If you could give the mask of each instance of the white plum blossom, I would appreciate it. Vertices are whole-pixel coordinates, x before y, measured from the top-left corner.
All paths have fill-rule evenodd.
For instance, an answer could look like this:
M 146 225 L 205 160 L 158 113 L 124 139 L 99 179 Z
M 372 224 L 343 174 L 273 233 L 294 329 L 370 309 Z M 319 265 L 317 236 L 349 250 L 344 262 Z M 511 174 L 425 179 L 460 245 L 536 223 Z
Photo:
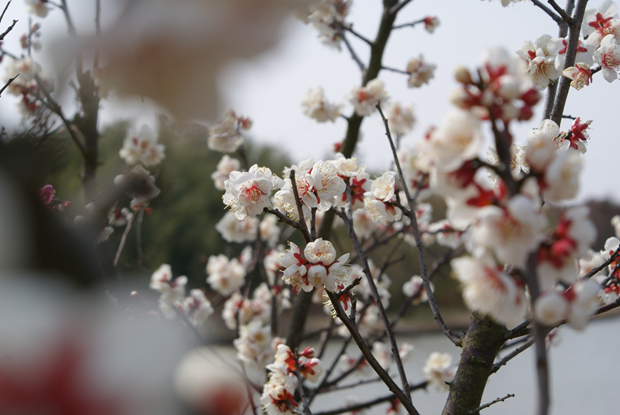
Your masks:
M 243 143 L 243 138 L 241 134 L 241 130 L 247 130 L 251 128 L 252 122 L 249 118 L 237 115 L 231 108 L 225 114 L 223 120 L 216 124 L 209 127 L 208 148 L 219 152 L 228 153 L 236 151 Z
M 271 329 L 269 325 L 263 326 L 261 321 L 255 319 L 244 325 L 239 328 L 239 337 L 232 342 L 237 351 L 237 357 L 253 371 L 259 372 L 264 369 L 271 356 Z
M 124 141 L 123 147 L 119 152 L 120 157 L 129 165 L 141 164 L 147 167 L 157 166 L 165 156 L 164 152 L 165 146 L 157 143 L 157 135 L 154 130 L 147 125 L 143 125 L 137 133 L 131 132 L 128 134 Z
M 539 322 L 547 326 L 552 326 L 558 323 L 568 315 L 570 305 L 567 299 L 563 296 L 561 292 L 555 291 L 546 291 L 537 298 L 534 307 L 534 315 Z
M 178 306 L 182 312 L 186 315 L 191 324 L 196 327 L 200 327 L 205 323 L 209 316 L 213 314 L 214 310 L 209 301 L 207 300 L 203 291 L 198 289 L 192 289 L 188 297 L 187 297 L 180 302 Z
M 231 172 L 240 170 L 240 163 L 238 159 L 229 157 L 228 155 L 224 155 L 217 165 L 216 170 L 211 176 L 211 178 L 214 182 L 216 189 L 221 190 L 225 190 L 224 186 L 224 182 L 229 178 Z
M 537 247 L 544 237 L 543 233 L 547 225 L 547 219 L 536 207 L 532 199 L 524 195 L 518 194 L 512 198 L 506 203 L 506 207 L 500 207 L 492 205 L 486 206 L 478 210 L 478 219 L 471 232 L 467 245 L 469 252 L 475 252 L 478 248 L 483 247 L 495 253 L 499 261 L 520 267 L 524 267 L 529 253 Z
M 268 247 L 272 248 L 275 247 L 278 241 L 281 231 L 280 227 L 278 225 L 278 220 L 275 216 L 271 215 L 267 215 L 259 224 L 259 232 L 261 240 L 266 242 Z
M 445 115 L 439 127 L 432 132 L 430 139 L 436 167 L 441 170 L 448 171 L 453 171 L 460 167 L 465 161 L 476 157 L 483 144 L 483 139 L 480 128 L 480 120 L 470 112 L 458 109 L 454 109 Z
M 577 330 L 584 330 L 588 321 L 594 314 L 599 303 L 598 294 L 601 287 L 594 280 L 578 280 L 569 290 L 573 290 L 573 294 L 568 298 L 571 298 L 571 305 L 568 317 L 568 322 L 571 327 Z
M 173 308 L 185 298 L 185 287 L 187 283 L 187 277 L 183 275 L 172 280 L 172 274 L 170 265 L 166 264 L 163 264 L 151 275 L 150 288 L 160 292 L 161 294 L 158 303 L 161 311 L 165 318 L 171 319 L 177 316 Z
M 388 96 L 385 90 L 383 81 L 377 79 L 373 79 L 365 86 L 357 87 L 353 87 L 348 96 L 349 100 L 354 107 L 357 114 L 361 116 L 370 116 L 376 109 L 376 104 L 385 102 L 388 98 Z
M 364 196 L 364 205 L 370 214 L 374 222 L 386 224 L 398 220 L 402 217 L 402 211 L 395 204 L 396 199 L 395 188 L 397 173 L 390 171 L 386 171 L 379 177 L 372 181 L 371 189 Z
M 417 275 L 415 275 L 404 284 L 402 290 L 405 295 L 409 297 L 413 297 L 412 303 L 415 305 L 420 303 L 428 301 L 428 297 L 425 289 L 423 285 L 423 278 Z M 431 290 L 434 291 L 434 284 L 430 283 Z
M 342 108 L 342 104 L 335 104 L 328 102 L 325 98 L 323 89 L 319 86 L 317 86 L 307 92 L 302 102 L 302 106 L 305 115 L 321 123 L 329 121 L 334 122 L 341 113 Z
M 553 38 L 548 42 L 547 47 L 550 53 L 557 55 L 555 61 L 555 67 L 561 72 L 564 68 L 565 60 L 569 38 Z M 594 62 L 593 54 L 595 49 L 594 45 L 585 42 L 581 37 L 578 41 L 577 51 L 575 58 L 575 63 L 583 63 L 591 66 Z
M 353 228 L 355 233 L 360 240 L 367 239 L 375 233 L 379 229 L 379 225 L 373 221 L 372 217 L 366 209 L 358 209 L 353 212 Z
M 221 254 L 217 256 L 210 256 L 206 268 L 208 276 L 206 280 L 210 285 L 212 289 L 224 296 L 228 296 L 243 285 L 245 281 L 246 270 L 240 262 L 235 258 L 229 260 L 225 255 Z
M 344 24 L 344 20 L 348 14 L 352 0 L 318 0 L 312 4 L 305 15 L 300 16 L 303 21 L 312 23 L 319 33 L 319 37 L 325 45 L 339 49 L 341 38 L 339 34 L 339 29 L 337 25 Z
M 577 195 L 579 188 L 579 176 L 582 166 L 580 154 L 577 150 L 569 149 L 566 151 L 558 153 L 550 164 L 545 172 L 544 179 L 545 186 L 543 189 L 543 196 L 545 200 L 554 203 L 572 199 Z
M 550 81 L 558 79 L 561 74 L 561 70 L 557 69 L 555 64 L 556 54 L 549 51 L 548 46 L 551 36 L 544 35 L 536 40 L 535 44 L 528 41 L 516 52 L 527 65 L 527 72 L 535 87 L 540 90 L 546 89 Z
M 594 53 L 594 59 L 602 68 L 604 78 L 610 83 L 616 80 L 618 77 L 617 71 L 620 67 L 620 45 L 617 44 L 616 38 L 612 35 L 607 35 L 602 40 L 599 48 Z
M 221 234 L 222 238 L 228 242 L 242 243 L 248 241 L 252 241 L 256 240 L 259 223 L 258 218 L 250 218 L 248 217 L 242 220 L 238 220 L 233 212 L 227 212 L 221 220 L 215 225 L 215 229 Z
M 463 285 L 463 296 L 465 303 L 469 309 L 489 316 L 498 322 L 505 325 L 510 329 L 521 323 L 524 319 L 527 305 L 523 289 L 516 280 L 503 272 L 500 266 L 487 257 L 472 257 L 464 256 L 451 261 L 452 268 L 458 279 Z
M 614 35 L 619 42 L 620 40 L 620 19 L 618 19 L 618 8 L 614 1 L 608 0 L 600 4 L 597 9 L 587 9 L 584 15 L 582 26 L 582 30 L 583 36 L 587 38 L 586 42 L 598 48 L 603 38 L 608 35 Z
M 49 9 L 46 0 L 25 0 L 29 13 L 35 14 L 39 17 L 46 17 L 48 13 Z
M 272 207 L 268 196 L 280 181 L 268 168 L 254 165 L 246 172 L 233 171 L 230 175 L 229 179 L 224 182 L 224 186 L 226 191 L 223 197 L 224 204 L 230 208 L 235 214 L 237 219 L 241 220 L 248 216 L 253 217 L 262 213 L 263 209 Z
M 125 226 L 127 222 L 132 220 L 133 215 L 128 208 L 122 208 L 121 209 L 117 201 L 108 213 L 108 222 L 110 226 L 118 226 L 116 227 Z
M 385 108 L 385 116 L 388 121 L 391 133 L 400 136 L 407 134 L 412 130 L 416 120 L 411 106 L 403 107 L 399 102 L 395 102 Z
M 449 353 L 432 352 L 427 360 L 423 371 L 427 380 L 441 392 L 445 392 L 448 391 L 449 387 L 446 383 L 452 381 L 456 373 L 456 367 L 451 367 L 452 357 Z
M 405 72 L 409 73 L 408 86 L 411 88 L 418 88 L 425 84 L 429 83 L 430 79 L 434 78 L 434 72 L 436 68 L 436 65 L 428 63 L 424 61 L 423 55 L 420 55 L 417 59 L 415 58 L 410 59 L 407 65 Z
M 590 66 L 584 63 L 576 63 L 574 67 L 570 67 L 563 70 L 562 74 L 566 77 L 572 80 L 571 86 L 580 91 L 584 86 L 588 86 L 592 80 L 592 71 L 590 70 Z
M 555 142 L 560 133 L 559 127 L 554 121 L 547 119 L 542 122 L 538 129 L 530 131 L 527 135 L 528 143 L 525 150 L 525 155 L 527 163 L 535 170 L 540 172 L 544 171 L 554 158 L 556 151 L 556 147 Z

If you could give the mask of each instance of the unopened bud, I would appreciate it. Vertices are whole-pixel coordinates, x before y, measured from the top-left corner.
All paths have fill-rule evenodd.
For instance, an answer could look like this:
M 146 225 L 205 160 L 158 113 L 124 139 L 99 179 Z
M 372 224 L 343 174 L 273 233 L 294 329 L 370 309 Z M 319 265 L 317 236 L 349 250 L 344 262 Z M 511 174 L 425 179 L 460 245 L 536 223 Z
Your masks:
M 469 71 L 466 67 L 462 66 L 458 66 L 455 70 L 454 73 L 455 79 L 459 82 L 466 85 L 468 84 L 472 84 L 473 82 L 471 75 Z

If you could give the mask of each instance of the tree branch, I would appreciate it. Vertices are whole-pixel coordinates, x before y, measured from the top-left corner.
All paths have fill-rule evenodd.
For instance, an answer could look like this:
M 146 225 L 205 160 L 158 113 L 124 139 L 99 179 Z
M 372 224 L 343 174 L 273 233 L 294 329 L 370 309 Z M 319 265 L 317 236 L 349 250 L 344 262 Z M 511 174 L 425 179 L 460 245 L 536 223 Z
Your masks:
M 539 0 L 532 0 L 532 3 L 536 6 L 540 8 L 552 18 L 556 23 L 561 24 L 562 20 L 562 17 L 553 12 L 552 10 L 545 5 Z
M 502 402 L 509 398 L 511 398 L 515 396 L 514 394 L 508 394 L 502 398 L 498 398 L 484 405 L 483 405 L 476 409 L 470 412 L 471 414 L 475 414 L 482 410 L 487 408 L 499 402 Z

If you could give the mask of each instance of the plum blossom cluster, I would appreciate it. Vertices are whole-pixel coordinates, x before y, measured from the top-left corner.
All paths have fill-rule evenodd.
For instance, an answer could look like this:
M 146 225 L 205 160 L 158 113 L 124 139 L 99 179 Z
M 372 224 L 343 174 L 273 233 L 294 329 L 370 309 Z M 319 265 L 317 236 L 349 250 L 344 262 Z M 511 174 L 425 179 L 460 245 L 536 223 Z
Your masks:
M 289 243 L 289 248 L 282 256 L 280 261 L 285 270 L 283 276 L 283 281 L 292 287 L 294 292 L 304 291 L 308 292 L 315 288 L 323 287 L 332 292 L 343 289 L 349 284 L 350 271 L 347 265 L 349 254 L 347 253 L 336 259 L 336 251 L 331 242 L 319 238 L 307 244 L 302 254 L 301 248 L 292 242 Z
M 417 58 L 413 58 L 409 61 L 405 70 L 409 74 L 408 83 L 409 88 L 418 88 L 425 84 L 428 84 L 430 80 L 434 77 L 434 72 L 436 68 L 435 64 L 428 63 L 424 61 L 423 55 L 421 55 Z
M 305 22 L 312 24 L 318 32 L 320 38 L 325 45 L 339 49 L 342 38 L 340 33 L 346 23 L 344 22 L 349 12 L 353 0 L 317 0 L 307 9 L 306 14 L 298 16 Z
M 319 86 L 308 91 L 302 103 L 302 107 L 305 115 L 321 123 L 329 121 L 334 122 L 341 113 L 342 105 L 328 102 L 325 97 L 323 89 Z
M 119 152 L 120 157 L 129 165 L 141 164 L 147 167 L 157 166 L 162 161 L 165 156 L 164 152 L 165 146 L 157 143 L 157 135 L 153 129 L 144 124 L 137 133 L 131 131 L 126 137 L 122 148 Z
M 312 383 L 317 383 L 323 372 L 320 360 L 314 357 L 314 350 L 309 347 L 300 352 L 298 358 L 293 354 L 287 345 L 279 344 L 275 356 L 275 362 L 267 366 L 269 373 L 269 381 L 265 384 L 260 401 L 265 412 L 270 415 L 292 415 L 296 412 L 299 405 L 294 396 L 300 380 L 305 379 Z
M 13 79 L 7 89 L 9 93 L 20 98 L 18 105 L 18 109 L 21 115 L 26 119 L 40 114 L 43 109 L 40 99 L 45 93 L 50 93 L 54 91 L 55 87 L 53 79 L 51 75 L 42 69 L 42 67 L 29 56 L 18 59 L 12 59 L 6 67 L 4 81 L 7 82 L 11 79 Z M 45 92 L 41 91 L 45 88 Z
M 389 98 L 385 90 L 383 81 L 377 79 L 373 79 L 364 86 L 354 86 L 348 96 L 348 100 L 354 107 L 356 113 L 361 116 L 367 116 L 372 114 L 376 109 L 377 104 L 385 102 Z
M 236 151 L 243 143 L 243 138 L 240 131 L 250 130 L 253 122 L 248 118 L 237 114 L 232 109 L 228 109 L 223 118 L 219 123 L 209 127 L 208 147 L 212 150 L 224 153 L 230 153 Z
M 448 382 L 452 381 L 456 373 L 456 367 L 451 366 L 452 361 L 452 357 L 450 354 L 446 353 L 433 352 L 429 357 L 423 370 L 427 380 L 441 392 L 447 391 L 449 387 Z
M 151 276 L 150 288 L 159 292 L 160 296 L 158 301 L 159 309 L 163 316 L 168 319 L 172 319 L 176 317 L 178 313 L 184 315 L 193 326 L 198 327 L 204 324 L 210 315 L 214 312 L 213 308 L 202 290 L 198 289 L 192 289 L 187 297 L 185 294 L 185 289 L 187 282 L 187 276 L 181 276 L 173 279 L 170 265 L 166 264 L 162 264 Z

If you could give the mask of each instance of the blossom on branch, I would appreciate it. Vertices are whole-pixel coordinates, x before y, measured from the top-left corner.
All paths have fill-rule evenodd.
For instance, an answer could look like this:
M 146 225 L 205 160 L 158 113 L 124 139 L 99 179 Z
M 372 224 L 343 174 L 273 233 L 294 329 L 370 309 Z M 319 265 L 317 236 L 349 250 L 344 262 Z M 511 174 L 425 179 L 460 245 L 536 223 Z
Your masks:
M 430 79 L 434 78 L 434 72 L 436 68 L 436 64 L 430 64 L 424 61 L 423 55 L 420 55 L 417 59 L 415 58 L 410 59 L 408 63 L 405 71 L 409 73 L 408 86 L 411 88 L 418 88 L 425 84 L 429 83 Z
M 206 281 L 210 284 L 211 288 L 219 293 L 223 296 L 227 296 L 242 286 L 245 281 L 246 270 L 235 257 L 229 260 L 225 255 L 221 254 L 217 256 L 210 256 L 206 267 L 206 271 L 208 275 Z
M 584 86 L 588 86 L 592 80 L 592 73 L 589 65 L 582 63 L 576 63 L 574 67 L 570 67 L 563 70 L 562 74 L 566 77 L 572 80 L 571 86 L 578 90 L 582 89 Z
M 302 103 L 302 107 L 305 115 L 316 120 L 316 121 L 321 123 L 329 121 L 334 122 L 341 113 L 342 105 L 340 104 L 335 104 L 328 102 L 325 98 L 323 89 L 319 86 L 318 86 L 308 91 Z
M 223 197 L 224 204 L 232 210 L 236 214 L 237 219 L 242 220 L 247 217 L 254 217 L 262 212 L 264 208 L 272 206 L 268 197 L 280 181 L 268 168 L 254 165 L 246 172 L 234 171 L 230 173 L 229 179 L 224 182 L 225 193 Z
M 228 153 L 236 151 L 243 143 L 243 138 L 240 132 L 242 130 L 247 130 L 251 127 L 252 123 L 249 118 L 238 115 L 230 108 L 225 114 L 224 118 L 217 124 L 213 125 L 209 128 L 208 147 L 212 150 L 224 153 Z
M 141 164 L 147 167 L 157 166 L 165 156 L 164 151 L 166 146 L 157 143 L 158 136 L 153 129 L 144 124 L 137 133 L 130 132 L 124 140 L 123 148 L 119 152 L 120 157 L 129 165 Z
M 451 367 L 452 357 L 450 354 L 446 353 L 433 352 L 427 360 L 423 371 L 427 380 L 441 392 L 445 392 L 449 390 L 449 386 L 446 382 L 451 382 L 456 374 L 456 367 Z
M 354 107 L 357 114 L 361 116 L 368 116 L 375 112 L 377 104 L 385 102 L 388 98 L 388 96 L 385 90 L 383 81 L 377 79 L 373 79 L 365 86 L 357 87 L 353 87 L 348 96 L 349 100 Z
M 617 44 L 616 38 L 612 35 L 607 35 L 602 40 L 599 48 L 594 53 L 594 60 L 601 66 L 605 80 L 611 83 L 618 78 L 618 73 L 616 72 L 620 67 L 620 45 Z

